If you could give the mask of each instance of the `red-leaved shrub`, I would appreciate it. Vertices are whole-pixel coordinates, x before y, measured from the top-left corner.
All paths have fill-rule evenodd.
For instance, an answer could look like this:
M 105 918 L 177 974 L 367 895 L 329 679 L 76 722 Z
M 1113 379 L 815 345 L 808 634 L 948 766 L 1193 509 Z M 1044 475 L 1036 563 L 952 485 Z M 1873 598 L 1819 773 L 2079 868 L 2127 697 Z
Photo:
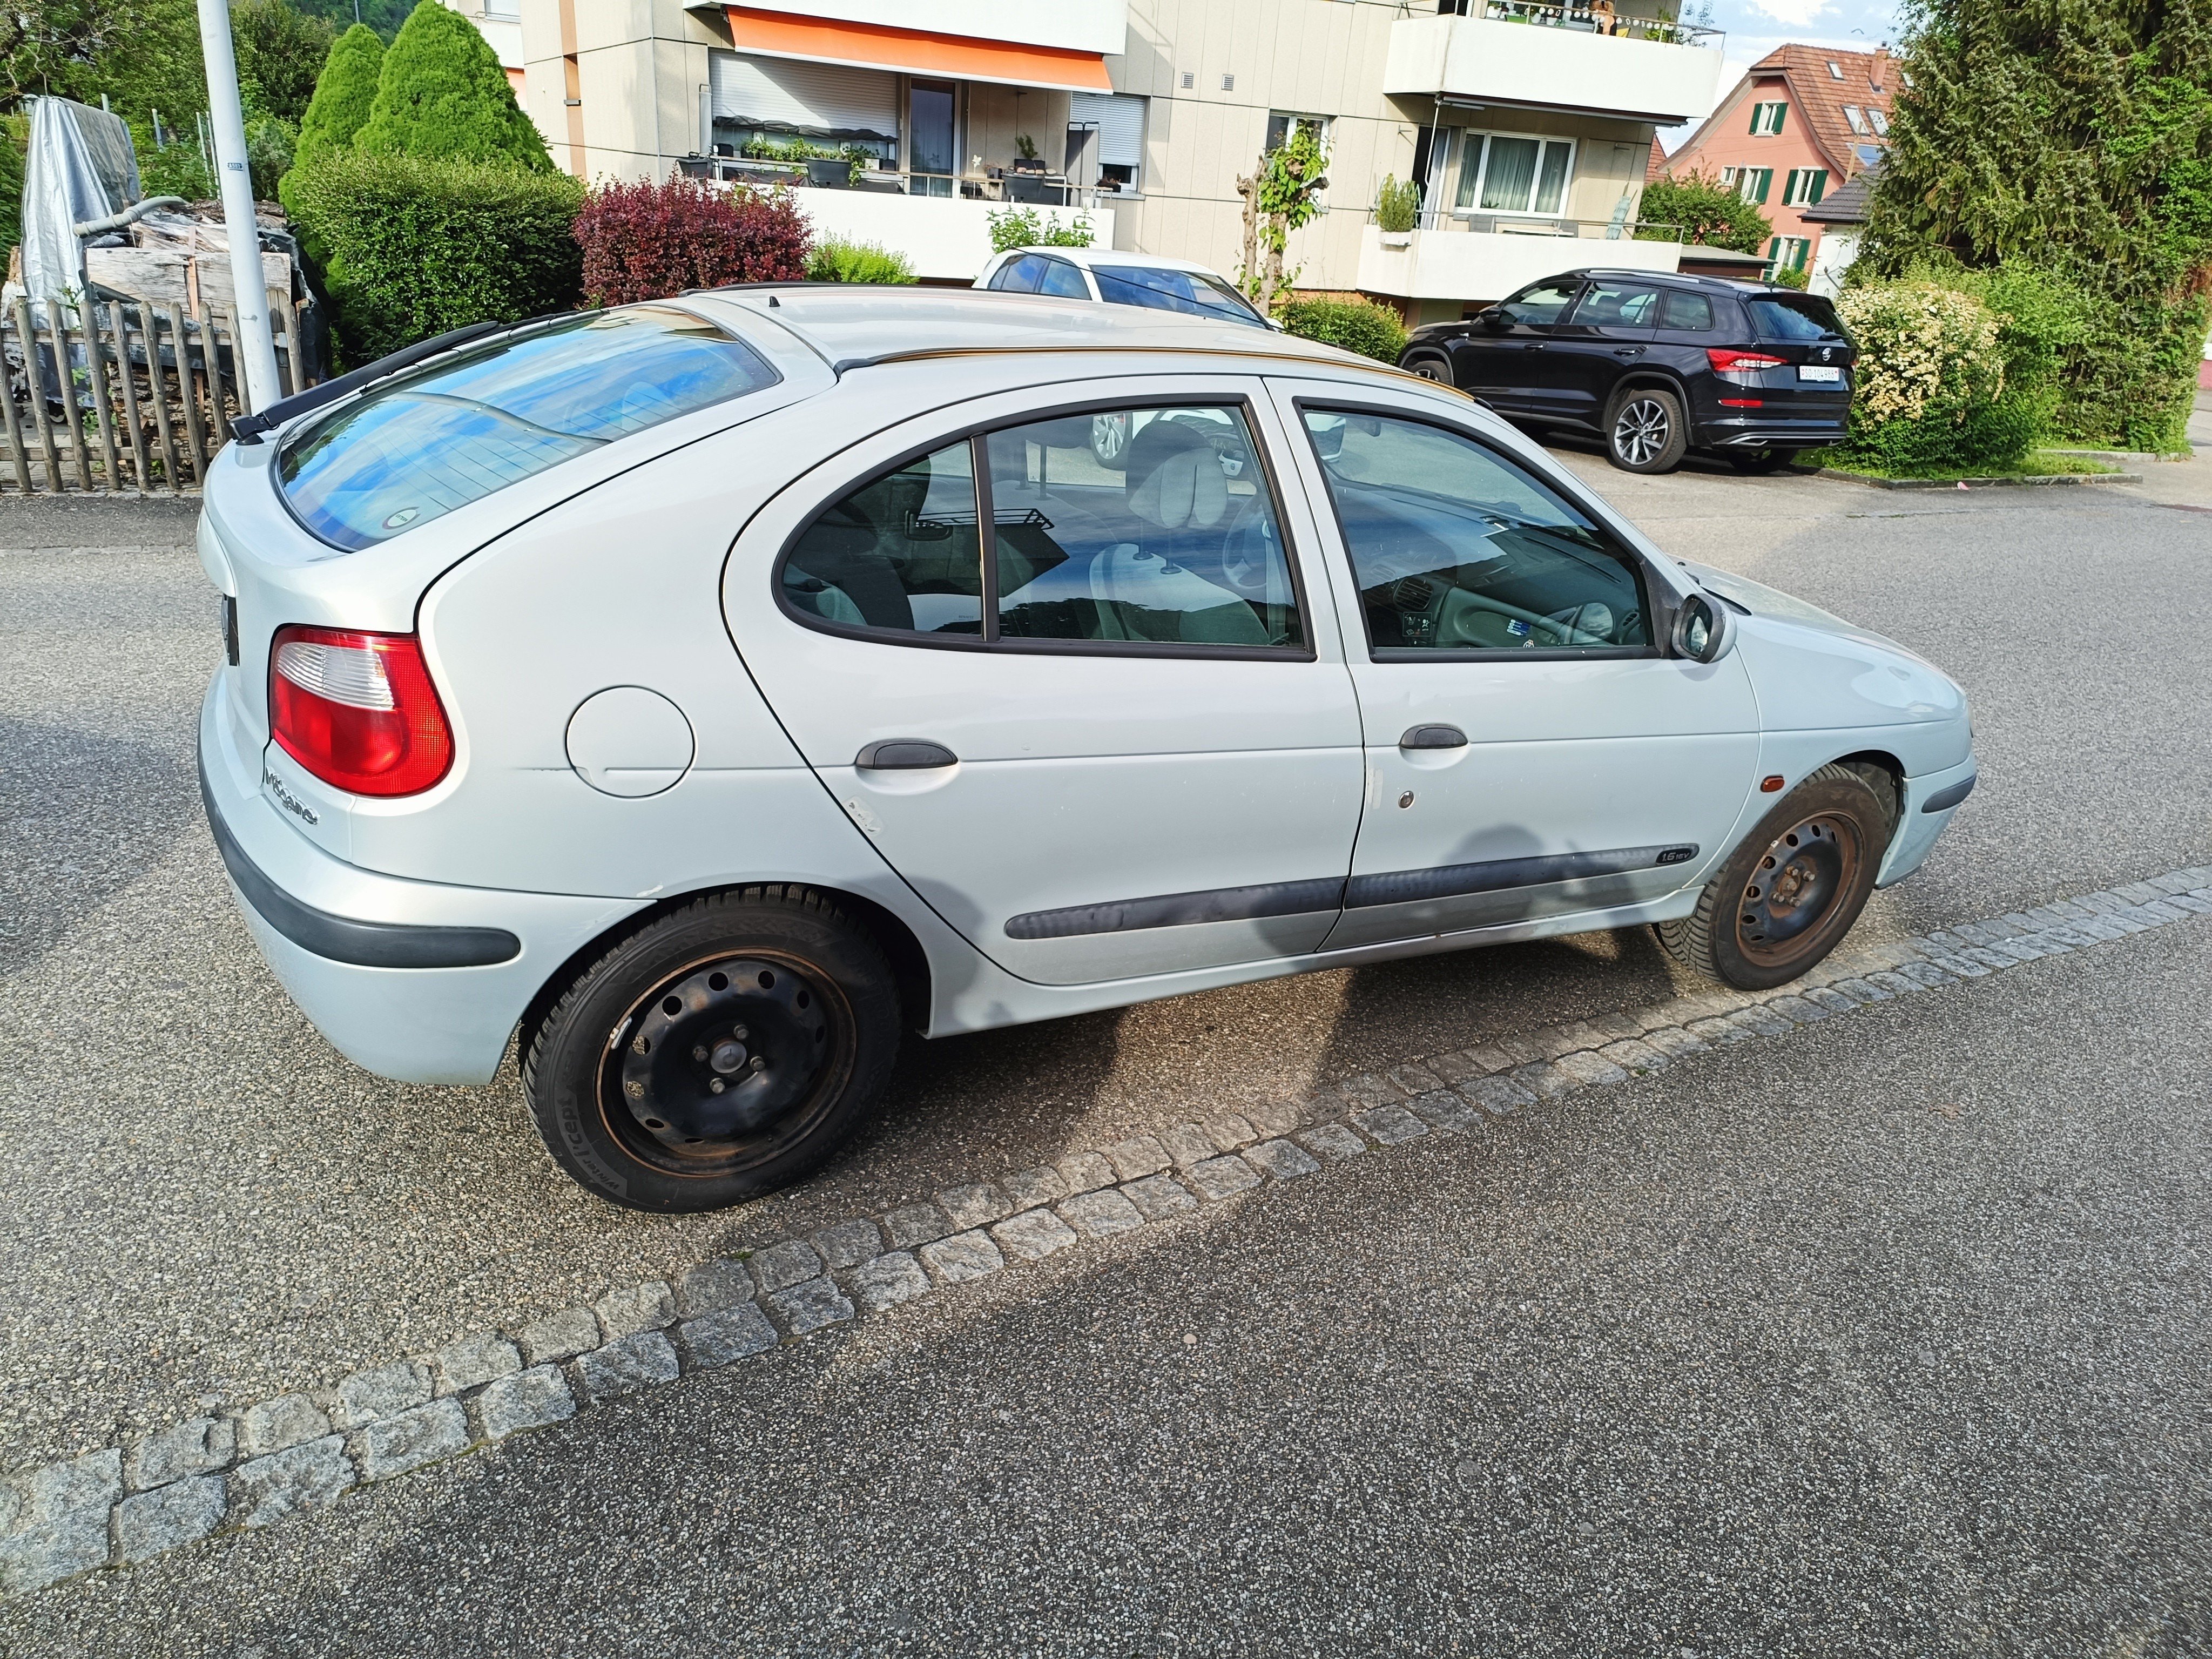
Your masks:
M 603 307 L 669 297 L 688 289 L 745 282 L 803 280 L 812 240 L 811 225 L 784 189 L 766 194 L 740 187 L 719 192 L 701 181 L 678 177 L 665 183 L 610 183 L 592 191 L 572 232 L 584 251 L 582 283 L 586 306 Z

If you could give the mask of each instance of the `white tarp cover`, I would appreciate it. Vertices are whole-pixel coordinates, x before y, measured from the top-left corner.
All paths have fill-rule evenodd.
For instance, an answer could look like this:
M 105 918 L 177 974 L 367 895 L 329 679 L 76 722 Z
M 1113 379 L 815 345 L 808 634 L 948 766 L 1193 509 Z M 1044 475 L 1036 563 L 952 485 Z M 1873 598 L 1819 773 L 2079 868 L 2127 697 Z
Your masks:
M 29 100 L 33 106 L 21 209 L 23 287 L 32 299 L 60 299 L 83 289 L 82 246 L 71 228 L 80 222 L 104 218 L 141 199 L 141 182 L 128 128 L 121 117 L 57 96 Z
M 1096 125 L 1099 131 L 1097 161 L 1105 166 L 1140 167 L 1146 99 L 1139 96 L 1077 93 L 1071 97 L 1070 126 Z
M 709 53 L 713 116 L 748 125 L 817 137 L 897 139 L 897 77 L 890 72 L 842 65 L 750 56 L 719 51 Z

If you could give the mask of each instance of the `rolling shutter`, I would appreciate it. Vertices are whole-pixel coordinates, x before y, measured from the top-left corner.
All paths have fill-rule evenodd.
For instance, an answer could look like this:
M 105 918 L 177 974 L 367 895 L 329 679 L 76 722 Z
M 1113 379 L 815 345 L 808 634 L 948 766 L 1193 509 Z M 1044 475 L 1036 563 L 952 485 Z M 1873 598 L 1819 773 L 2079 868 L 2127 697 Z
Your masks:
M 1072 96 L 1069 122 L 1072 126 L 1095 125 L 1100 130 L 1098 159 L 1101 165 L 1133 167 L 1140 166 L 1146 101 L 1145 97 L 1078 93 Z
M 709 52 L 713 116 L 748 125 L 823 138 L 898 138 L 897 76 L 885 71 L 795 60 L 750 57 L 720 51 Z

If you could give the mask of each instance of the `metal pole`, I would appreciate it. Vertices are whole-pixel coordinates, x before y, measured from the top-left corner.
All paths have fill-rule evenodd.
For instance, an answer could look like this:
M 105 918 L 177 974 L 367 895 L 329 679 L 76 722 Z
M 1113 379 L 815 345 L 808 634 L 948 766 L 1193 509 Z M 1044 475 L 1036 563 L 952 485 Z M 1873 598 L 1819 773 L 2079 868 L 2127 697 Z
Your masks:
M 270 330 L 230 25 L 228 0 L 197 0 L 234 286 L 234 351 L 248 411 L 263 410 L 283 398 Z

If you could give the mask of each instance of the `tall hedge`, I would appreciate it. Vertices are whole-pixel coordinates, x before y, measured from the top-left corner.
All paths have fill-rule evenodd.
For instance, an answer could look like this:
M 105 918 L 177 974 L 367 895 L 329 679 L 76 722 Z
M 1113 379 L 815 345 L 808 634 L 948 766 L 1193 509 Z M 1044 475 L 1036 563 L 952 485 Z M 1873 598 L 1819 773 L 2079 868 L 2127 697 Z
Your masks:
M 356 367 L 408 344 L 481 319 L 510 320 L 572 308 L 579 300 L 582 257 L 569 231 L 584 202 L 584 185 L 563 174 L 519 172 L 514 167 L 353 151 L 329 151 L 312 167 L 289 175 L 285 200 L 330 301 L 334 337 L 344 364 Z
M 1757 205 L 1709 175 L 1691 173 L 1651 180 L 1644 185 L 1638 210 L 1637 239 L 1674 240 L 1749 253 L 1765 253 L 1771 234 L 1771 223 Z
M 421 0 L 384 56 L 375 98 L 368 119 L 356 135 L 355 143 L 363 152 L 504 163 L 538 173 L 554 170 L 542 137 L 520 107 L 495 53 L 476 26 L 434 0 Z
M 1279 307 L 1276 317 L 1289 334 L 1324 343 L 1395 366 L 1407 344 L 1407 332 L 1396 311 L 1367 300 L 1340 301 L 1320 297 L 1294 298 Z
M 309 164 L 329 149 L 350 148 L 361 127 L 368 121 L 376 94 L 385 49 L 376 33 L 364 23 L 352 25 L 335 43 L 319 77 L 301 123 L 294 165 Z
M 2007 265 L 2037 267 L 2081 296 L 2085 326 L 2063 350 L 2065 392 L 2057 416 L 2067 436 L 2131 448 L 2179 448 L 2184 443 L 2212 286 L 2212 24 L 2202 0 L 1918 0 L 1901 52 L 1887 157 L 1873 192 L 1869 228 L 1856 270 L 1880 280 L 1932 263 L 1980 271 Z

